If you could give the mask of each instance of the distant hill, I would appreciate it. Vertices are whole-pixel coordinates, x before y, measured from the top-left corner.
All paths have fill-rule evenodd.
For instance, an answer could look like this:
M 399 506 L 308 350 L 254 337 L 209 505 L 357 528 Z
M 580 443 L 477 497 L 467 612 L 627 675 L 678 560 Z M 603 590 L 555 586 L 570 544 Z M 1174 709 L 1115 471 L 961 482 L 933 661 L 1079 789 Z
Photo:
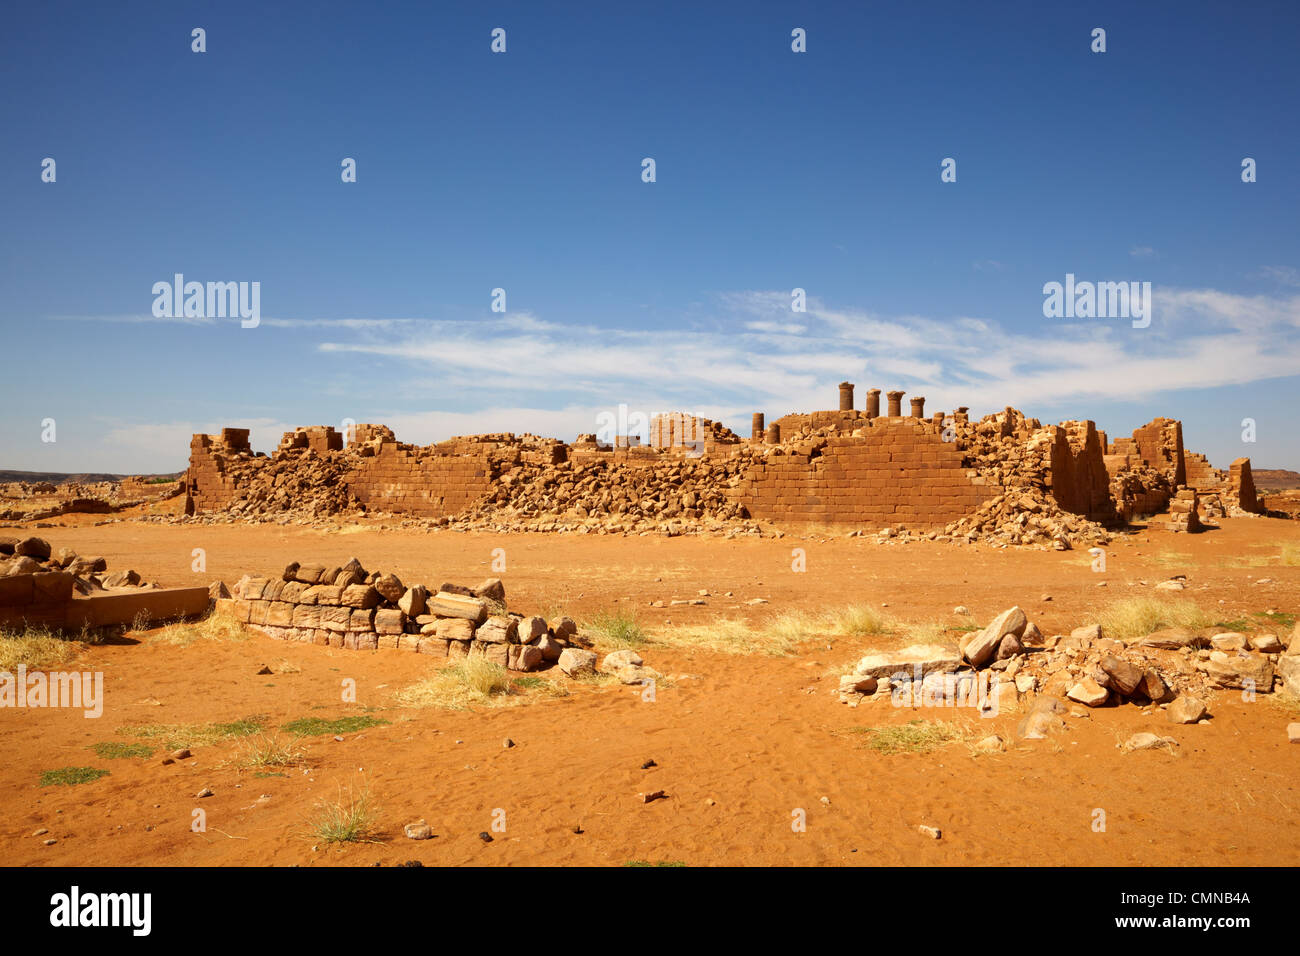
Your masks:
M 1253 480 L 1258 491 L 1276 491 L 1290 489 L 1300 489 L 1300 473 L 1291 470 L 1277 469 L 1252 469 Z
M 101 482 L 115 482 L 131 476 L 105 473 L 52 473 L 10 470 L 0 470 L 0 483 L 15 482 L 25 482 L 30 483 L 47 482 L 55 484 L 77 483 L 82 484 Z M 175 480 L 179 479 L 182 472 L 166 475 L 149 475 L 141 477 Z

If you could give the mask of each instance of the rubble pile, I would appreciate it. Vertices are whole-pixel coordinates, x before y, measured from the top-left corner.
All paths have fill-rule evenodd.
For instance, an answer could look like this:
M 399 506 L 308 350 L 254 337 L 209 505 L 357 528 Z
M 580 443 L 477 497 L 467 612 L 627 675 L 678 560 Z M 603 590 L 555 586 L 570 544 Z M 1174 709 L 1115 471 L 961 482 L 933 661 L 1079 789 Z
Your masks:
M 1043 636 L 1019 606 L 1003 612 L 984 628 L 964 635 L 957 644 L 916 645 L 897 651 L 867 654 L 839 683 L 840 700 L 855 705 L 863 701 L 888 699 L 901 706 L 968 704 L 986 712 L 1008 705 L 1033 705 L 1021 728 L 1021 736 L 1033 737 L 1067 707 L 1041 705 L 1040 698 L 1092 708 L 1130 704 L 1163 706 L 1170 722 L 1193 723 L 1206 718 L 1208 700 L 1216 690 L 1232 689 L 1263 694 L 1278 692 L 1300 695 L 1300 624 L 1288 638 L 1272 633 L 1245 634 L 1214 629 L 1165 628 L 1135 640 L 1123 641 L 1106 636 L 1100 624 L 1078 627 L 1068 635 Z
M 0 535 L 0 577 L 14 577 L 24 575 L 35 575 L 41 579 L 50 572 L 59 572 L 60 579 L 71 577 L 70 590 L 84 595 L 96 592 L 139 588 L 158 589 L 157 583 L 144 581 L 136 571 L 128 569 L 109 572 L 106 559 L 100 556 L 82 556 L 67 548 L 61 548 L 55 551 L 48 540 L 34 536 L 22 538 Z

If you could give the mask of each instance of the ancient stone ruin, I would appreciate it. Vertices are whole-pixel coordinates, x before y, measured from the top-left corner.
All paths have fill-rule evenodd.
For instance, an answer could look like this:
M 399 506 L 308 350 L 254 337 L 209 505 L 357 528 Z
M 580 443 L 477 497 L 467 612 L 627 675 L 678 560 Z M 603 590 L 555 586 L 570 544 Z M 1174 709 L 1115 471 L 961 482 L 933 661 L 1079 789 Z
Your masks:
M 367 571 L 355 557 L 341 567 L 294 563 L 279 574 L 267 576 L 244 575 L 231 589 L 231 597 L 217 599 L 216 608 L 272 638 L 353 650 L 401 650 L 444 658 L 464 658 L 475 654 L 513 671 L 530 672 L 554 666 L 571 677 L 596 672 L 596 655 L 572 618 L 562 616 L 548 622 L 544 617 L 507 611 L 503 581 L 492 577 L 472 588 L 445 582 L 435 589 L 403 583 L 395 574 Z M 608 654 L 600 669 L 630 684 L 659 676 L 630 651 Z
M 707 419 L 676 413 L 654 416 L 646 445 L 623 436 L 607 443 L 585 434 L 572 443 L 526 434 L 488 434 L 460 437 L 424 447 L 401 443 L 386 425 L 359 424 L 342 433 L 324 425 L 287 432 L 273 455 L 253 453 L 246 429 L 226 428 L 218 435 L 194 435 L 184 486 L 187 515 L 258 519 L 364 513 L 403 515 L 443 524 L 631 533 L 766 521 L 917 530 L 933 538 L 1063 547 L 1105 538 L 1106 530 L 1167 510 L 1181 490 L 1193 490 L 1205 517 L 1263 512 L 1246 459 L 1238 459 L 1226 473 L 1183 448 L 1181 423 L 1162 417 L 1113 442 L 1089 420 L 1044 425 L 1011 408 L 971 422 L 965 407 L 926 416 L 924 397 L 912 397 L 905 415 L 902 391 L 888 391 L 886 414 L 880 414 L 880 389 L 869 389 L 863 409 L 855 408 L 852 383 L 840 383 L 838 409 L 785 415 L 768 423 L 765 414 L 755 412 L 748 440 Z
M 75 633 L 84 630 L 145 621 L 154 622 L 197 616 L 209 610 L 209 588 L 195 587 L 165 589 L 143 580 L 137 572 L 126 568 L 111 572 L 102 556 L 82 556 L 67 548 L 54 549 L 48 540 L 33 536 L 21 538 L 0 536 L 0 627 L 19 629 L 32 627 Z

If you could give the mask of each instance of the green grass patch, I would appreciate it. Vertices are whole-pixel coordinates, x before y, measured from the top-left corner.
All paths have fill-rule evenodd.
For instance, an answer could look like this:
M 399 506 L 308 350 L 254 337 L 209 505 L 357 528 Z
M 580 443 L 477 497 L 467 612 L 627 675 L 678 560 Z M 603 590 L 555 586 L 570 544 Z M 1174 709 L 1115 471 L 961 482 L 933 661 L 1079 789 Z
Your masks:
M 386 725 L 390 721 L 367 715 L 352 715 L 331 720 L 315 717 L 300 718 L 285 724 L 280 729 L 284 732 L 300 736 L 338 735 L 355 732 L 377 726 Z
M 89 747 L 98 757 L 109 759 L 147 758 L 152 757 L 153 749 L 143 744 L 116 742 L 99 742 Z
M 1293 628 L 1298 618 L 1296 614 L 1284 612 L 1259 612 L 1255 615 L 1261 618 L 1270 624 L 1285 631 Z
M 90 782 L 109 775 L 109 770 L 89 767 L 66 767 L 58 769 L 43 771 L 40 780 L 40 786 L 70 786 Z

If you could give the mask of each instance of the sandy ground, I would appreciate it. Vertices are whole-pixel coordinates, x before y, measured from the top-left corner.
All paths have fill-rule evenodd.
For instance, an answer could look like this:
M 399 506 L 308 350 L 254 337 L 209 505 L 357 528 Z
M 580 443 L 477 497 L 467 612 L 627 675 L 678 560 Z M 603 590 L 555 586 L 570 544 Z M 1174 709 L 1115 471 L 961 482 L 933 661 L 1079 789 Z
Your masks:
M 1295 865 L 1300 862 L 1300 747 L 1288 744 L 1285 727 L 1300 711 L 1263 696 L 1252 704 L 1227 691 L 1211 700 L 1212 723 L 1183 728 L 1129 705 L 1070 718 L 1071 732 L 988 756 L 957 742 L 925 754 L 880 754 L 855 729 L 939 718 L 1010 739 L 1019 716 L 839 704 L 836 679 L 875 639 L 812 641 L 791 656 L 737 655 L 649 645 L 641 650 L 650 666 L 680 678 L 646 701 L 636 686 L 575 684 L 567 698 L 526 695 L 522 703 L 470 712 L 397 706 L 392 694 L 433 671 L 438 661 L 397 651 L 357 652 L 283 643 L 255 634 L 242 641 L 165 645 L 145 633 L 87 650 L 73 667 L 104 671 L 107 703 L 99 720 L 62 710 L 0 710 L 0 852 L 10 864 L 363 865 L 419 860 L 427 865 L 684 863 L 690 865 L 751 864 Z M 276 571 L 292 560 L 363 563 L 427 585 L 488 577 L 495 548 L 505 548 L 507 598 L 513 610 L 586 616 L 615 607 L 631 608 L 652 635 L 662 626 L 870 603 L 908 622 L 953 621 L 952 607 L 965 604 L 979 624 L 1017 602 L 1050 635 L 1090 622 L 1097 607 L 1186 573 L 1190 598 L 1225 622 L 1269 610 L 1300 613 L 1300 568 L 1271 561 L 1284 543 L 1300 543 L 1300 522 L 1239 518 L 1200 536 L 1175 536 L 1157 526 L 1109 547 L 1106 573 L 1093 572 L 1087 553 L 996 550 L 926 543 L 897 546 L 860 538 L 788 537 L 777 541 L 426 533 L 364 526 L 333 533 L 278 526 L 169 526 L 68 517 L 39 532 L 52 541 L 172 586 L 235 579 L 245 571 Z M 366 712 L 390 722 L 358 732 L 305 739 L 306 765 L 274 778 L 237 768 L 238 742 L 196 748 L 193 758 L 164 766 L 161 756 L 105 760 L 86 748 L 101 741 L 131 741 L 116 730 L 139 724 L 222 722 L 260 714 L 271 729 L 299 717 L 336 717 Z M 322 847 L 307 830 L 317 802 L 365 788 L 378 808 L 375 842 Z M 1122 755 L 1116 744 L 1140 729 L 1174 735 L 1180 750 Z M 111 775 L 73 787 L 39 787 L 42 771 L 67 766 L 102 767 Z M 701 588 L 711 592 L 704 607 L 649 608 L 650 601 L 693 598 Z M 435 838 L 411 842 L 401 828 L 418 817 L 429 821 Z M 793 548 L 806 550 L 806 573 L 791 571 Z M 343 678 L 356 680 L 356 703 L 341 700 Z M 206 811 L 207 832 L 190 831 L 195 808 Z M 205 549 L 207 571 L 191 572 L 194 548 Z M 488 844 L 478 837 L 504 816 L 505 828 Z M 644 804 L 638 794 L 663 789 L 667 798 Z M 943 830 L 938 841 L 917 832 L 921 823 Z M 1105 832 L 1094 830 L 1097 809 L 1105 811 Z

